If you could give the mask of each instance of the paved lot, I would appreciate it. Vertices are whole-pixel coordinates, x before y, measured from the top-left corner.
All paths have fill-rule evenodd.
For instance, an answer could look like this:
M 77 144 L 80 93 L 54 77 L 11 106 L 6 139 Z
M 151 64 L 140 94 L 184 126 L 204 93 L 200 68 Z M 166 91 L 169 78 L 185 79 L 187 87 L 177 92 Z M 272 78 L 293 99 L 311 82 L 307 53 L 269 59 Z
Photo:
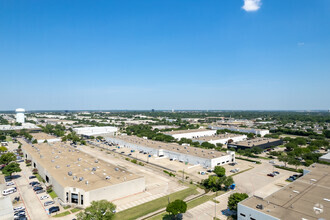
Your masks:
M 121 211 L 132 207 L 172 193 L 181 190 L 187 188 L 178 183 L 177 179 L 170 177 L 159 171 L 152 170 L 151 168 L 144 166 L 137 165 L 131 162 L 127 161 L 118 155 L 112 152 L 110 154 L 105 151 L 100 151 L 98 147 L 92 148 L 89 146 L 80 146 L 77 148 L 83 152 L 91 154 L 98 158 L 99 158 L 108 162 L 129 170 L 132 172 L 145 177 L 146 185 L 146 191 L 133 195 L 113 201 L 117 206 L 117 210 Z
M 227 216 L 222 215 L 221 211 L 225 209 L 227 209 L 228 197 L 235 191 L 230 191 L 226 193 L 215 198 L 219 203 L 216 203 L 212 201 L 209 201 L 193 208 L 189 210 L 183 215 L 183 219 L 200 220 L 213 220 L 214 216 L 220 219 L 227 219 Z

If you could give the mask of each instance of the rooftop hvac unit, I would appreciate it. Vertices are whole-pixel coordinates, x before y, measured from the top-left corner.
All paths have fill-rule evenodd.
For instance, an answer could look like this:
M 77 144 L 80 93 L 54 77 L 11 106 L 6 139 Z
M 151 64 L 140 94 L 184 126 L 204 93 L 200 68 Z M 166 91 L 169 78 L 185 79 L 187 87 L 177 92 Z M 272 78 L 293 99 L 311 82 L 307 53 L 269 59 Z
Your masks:
M 54 162 L 54 160 L 51 160 L 51 162 Z
M 110 176 L 106 176 L 105 179 L 108 180 L 110 179 Z
M 77 178 L 77 176 L 73 176 L 73 180 L 76 180 Z
M 72 176 L 72 172 L 70 170 L 68 173 L 69 176 Z
M 58 165 L 56 165 L 55 168 L 57 168 L 57 169 L 61 167 Z
M 263 205 L 261 204 L 259 204 L 255 207 L 258 209 L 264 210 L 263 209 Z
M 81 161 L 81 158 L 78 158 L 78 161 Z
M 68 164 L 67 167 L 70 167 L 70 164 Z
M 88 185 L 89 183 L 89 181 L 85 181 L 85 184 Z
M 115 171 L 119 171 L 119 167 L 118 169 L 116 166 Z
M 92 171 L 96 171 L 96 170 L 95 166 L 93 169 L 92 167 Z
M 79 179 L 79 182 L 84 180 L 83 176 L 82 178 L 81 176 Z
M 96 163 L 98 163 L 98 160 L 93 161 Z

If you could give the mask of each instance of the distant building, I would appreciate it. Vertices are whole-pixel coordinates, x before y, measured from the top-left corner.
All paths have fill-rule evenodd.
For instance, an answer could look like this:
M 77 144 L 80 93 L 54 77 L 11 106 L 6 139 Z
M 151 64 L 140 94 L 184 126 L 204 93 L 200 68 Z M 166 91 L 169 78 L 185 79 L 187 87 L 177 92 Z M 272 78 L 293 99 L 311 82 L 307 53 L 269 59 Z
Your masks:
M 166 157 L 172 160 L 176 160 L 185 163 L 195 165 L 200 165 L 206 168 L 213 168 L 217 166 L 235 162 L 235 152 L 233 151 L 222 152 L 213 150 L 194 147 L 186 145 L 180 145 L 176 143 L 165 143 L 157 141 L 150 140 L 133 136 L 122 135 L 120 136 L 103 136 L 107 141 L 120 146 L 121 147 L 127 147 L 133 150 L 141 152 L 160 157 Z
M 229 143 L 242 141 L 247 139 L 247 135 L 235 134 L 227 133 L 229 134 L 223 134 L 208 136 L 193 138 L 192 141 L 197 142 L 199 142 L 201 145 L 203 142 L 207 142 L 215 145 L 218 143 L 225 144 Z
M 246 141 L 235 142 L 228 144 L 228 148 L 233 147 L 231 148 L 246 149 L 254 147 L 258 147 L 262 149 L 270 148 L 273 147 L 278 146 L 283 144 L 283 142 L 281 139 L 265 138 L 255 138 L 257 139 L 245 140 Z
M 73 131 L 74 131 L 78 134 L 79 134 L 87 136 L 91 136 L 103 134 L 115 134 L 118 130 L 118 128 L 116 127 L 109 126 L 105 126 L 103 127 L 90 127 L 74 128 Z
M 256 135 L 260 135 L 262 137 L 267 134 L 269 134 L 269 130 L 261 129 L 252 128 L 248 127 L 247 128 L 243 127 L 224 126 L 216 126 L 210 125 L 209 128 L 211 129 L 222 130 L 226 129 L 228 130 L 241 132 L 248 133 L 252 133 Z
M 24 124 L 22 123 L 25 123 L 25 114 L 24 116 L 25 112 L 25 109 L 21 108 L 17 108 L 19 109 L 16 109 L 16 122 Z
M 330 213 L 330 208 L 329 204 L 330 200 L 330 192 L 329 188 L 330 176 L 330 165 L 314 164 L 309 167 L 308 170 L 304 170 L 304 175 L 293 182 L 272 194 L 264 198 L 253 196 L 244 200 L 238 204 L 237 219 L 240 220 L 284 220 L 288 219 L 299 220 L 322 220 L 329 219 Z
M 201 137 L 208 136 L 216 135 L 216 130 L 204 129 L 192 129 L 190 130 L 178 130 L 174 131 L 166 132 L 163 134 L 169 135 L 175 138 L 176 139 L 180 140 L 181 138 L 185 138 L 189 139 Z
M 325 154 L 320 157 L 319 158 L 320 161 L 322 161 L 330 163 L 330 151 L 329 153 Z

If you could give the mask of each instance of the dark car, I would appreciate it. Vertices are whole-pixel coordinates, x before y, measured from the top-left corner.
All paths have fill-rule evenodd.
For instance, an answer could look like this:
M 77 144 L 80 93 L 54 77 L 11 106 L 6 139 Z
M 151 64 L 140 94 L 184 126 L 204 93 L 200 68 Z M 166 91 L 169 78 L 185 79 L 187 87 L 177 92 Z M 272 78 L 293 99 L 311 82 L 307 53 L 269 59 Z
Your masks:
M 58 212 L 60 210 L 59 207 L 60 206 L 54 206 L 50 208 L 49 209 L 49 214 L 56 212 Z
M 36 194 L 39 194 L 45 192 L 45 190 L 41 189 L 43 190 L 40 190 L 36 191 Z
M 266 175 L 272 177 L 276 176 L 272 173 L 270 173 L 268 174 Z
M 29 179 L 33 179 L 37 177 L 35 176 L 29 176 Z
M 33 188 L 34 191 L 38 191 L 44 189 L 40 186 L 37 186 Z
M 281 174 L 277 171 L 272 172 L 277 175 Z
M 39 182 L 35 181 L 28 183 L 32 186 L 34 186 L 40 184 Z

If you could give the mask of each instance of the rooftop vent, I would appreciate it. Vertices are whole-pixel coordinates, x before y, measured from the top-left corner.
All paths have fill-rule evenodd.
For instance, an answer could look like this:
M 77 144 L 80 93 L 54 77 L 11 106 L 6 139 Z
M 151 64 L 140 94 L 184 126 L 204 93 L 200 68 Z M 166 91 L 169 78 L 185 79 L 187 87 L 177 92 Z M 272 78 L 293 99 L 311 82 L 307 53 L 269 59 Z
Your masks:
M 68 164 L 67 167 L 70 167 L 70 164 Z
M 89 181 L 86 180 L 85 183 L 87 186 L 89 183 Z
M 110 176 L 106 176 L 105 179 L 108 180 L 110 179 Z
M 98 163 L 99 161 L 97 159 L 93 162 Z
M 54 160 L 51 160 L 51 162 L 54 162 Z
M 83 176 L 82 178 L 81 176 L 79 179 L 79 182 L 84 180 Z
M 72 176 L 72 172 L 70 170 L 68 173 L 69 176 Z
M 258 209 L 264 210 L 263 209 L 263 205 L 261 204 L 259 204 L 255 207 Z
M 118 169 L 116 166 L 115 171 L 119 171 L 119 167 Z
M 78 158 L 78 161 L 81 161 L 81 158 Z
M 56 165 L 55 168 L 60 168 L 60 166 L 58 165 Z

